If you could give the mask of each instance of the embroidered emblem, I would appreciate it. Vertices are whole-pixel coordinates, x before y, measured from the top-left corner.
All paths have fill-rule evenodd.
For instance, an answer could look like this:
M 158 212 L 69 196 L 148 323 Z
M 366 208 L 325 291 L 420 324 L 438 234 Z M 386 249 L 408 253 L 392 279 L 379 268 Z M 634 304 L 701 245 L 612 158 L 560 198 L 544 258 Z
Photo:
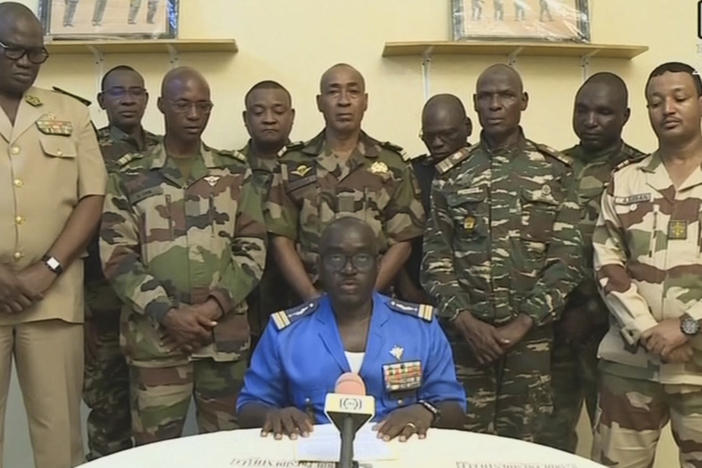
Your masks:
M 390 350 L 390 354 L 395 357 L 398 361 L 400 361 L 404 352 L 403 348 L 397 345 L 396 345 Z
M 218 176 L 208 176 L 203 179 L 212 187 L 214 187 L 220 179 L 222 177 Z
M 470 215 L 469 215 L 464 218 L 464 220 L 463 225 L 465 230 L 470 232 L 474 230 L 476 222 L 476 218 Z
M 290 173 L 302 177 L 304 177 L 311 169 L 312 168 L 303 164 L 300 164 L 295 170 Z
M 551 190 L 550 186 L 546 185 L 543 185 L 541 189 L 541 193 L 546 196 L 550 195 L 551 194 Z
M 377 161 L 372 164 L 370 168 L 370 172 L 374 174 L 387 174 L 389 170 L 387 165 L 385 163 L 378 161 Z
M 29 104 L 34 107 L 38 107 L 42 105 L 43 104 L 41 100 L 37 97 L 32 95 L 26 95 L 25 97 L 25 101 Z
M 669 224 L 668 235 L 669 240 L 683 240 L 687 239 L 687 220 L 671 220 Z

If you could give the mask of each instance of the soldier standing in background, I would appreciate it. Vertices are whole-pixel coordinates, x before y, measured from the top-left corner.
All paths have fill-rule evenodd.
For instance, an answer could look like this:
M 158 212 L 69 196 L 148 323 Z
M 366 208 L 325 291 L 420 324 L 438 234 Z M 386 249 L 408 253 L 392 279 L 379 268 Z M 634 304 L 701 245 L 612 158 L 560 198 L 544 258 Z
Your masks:
M 181 436 L 191 396 L 195 398 L 199 430 L 205 432 L 236 428 L 235 405 L 245 369 L 250 337 L 245 299 L 259 281 L 265 262 L 265 227 L 262 220 L 261 201 L 252 185 L 250 168 L 241 153 L 218 151 L 207 147 L 201 140 L 213 106 L 207 81 L 194 69 L 182 67 L 170 71 L 164 78 L 158 108 L 164 114 L 166 132 L 162 144 L 145 153 L 130 153 L 118 160 L 119 171 L 110 175 L 101 228 L 100 254 L 106 276 L 125 305 L 121 318 L 122 346 L 130 366 L 130 375 L 133 434 L 137 445 Z
M 593 459 L 607 466 L 641 468 L 653 466 L 656 448 L 663 427 L 670 421 L 673 435 L 679 449 L 679 467 L 702 467 L 702 344 L 700 331 L 702 319 L 702 153 L 702 83 L 698 72 L 688 65 L 674 62 L 660 65 L 649 76 L 645 90 L 649 119 L 660 144 L 654 153 L 637 161 L 626 161 L 614 172 L 602 198 L 600 215 L 593 235 L 594 263 L 598 285 L 611 314 L 610 327 L 599 348 L 600 362 L 598 406 L 592 452 Z
M 142 0 L 130 0 L 129 10 L 128 17 L 128 24 L 136 24 L 136 19 L 141 6 Z M 147 7 L 147 15 L 146 20 L 148 24 L 155 24 L 155 15 L 157 11 L 158 7 L 158 0 L 148 0 Z
M 266 200 L 279 154 L 289 142 L 289 136 L 293 125 L 295 113 L 289 92 L 277 82 L 268 80 L 257 83 L 245 95 L 245 110 L 242 117 L 251 140 L 239 151 L 245 155 L 253 173 L 253 183 L 262 200 Z M 253 340 L 259 337 L 266 325 L 270 314 L 293 306 L 292 294 L 285 294 L 287 283 L 275 262 L 273 255 L 267 255 L 265 268 L 261 281 L 248 297 L 249 319 Z
M 611 171 L 622 162 L 640 159 L 644 154 L 621 141 L 621 133 L 630 115 L 626 85 L 619 76 L 605 72 L 592 75 L 576 93 L 573 115 L 573 128 L 580 141 L 578 145 L 563 151 L 574 159 L 574 170 L 578 196 L 583 209 L 580 225 L 584 243 L 583 255 L 587 268 L 583 280 L 569 296 L 560 320 L 555 325 L 554 348 L 552 352 L 552 381 L 554 410 L 537 442 L 574 453 L 577 445 L 576 427 L 584 400 L 590 421 L 594 421 L 597 397 L 597 348 L 609 325 L 609 313 L 606 306 L 598 294 L 592 266 L 592 235 L 600 210 L 601 196 L 610 178 Z
M 337 64 L 326 71 L 321 78 L 317 106 L 324 116 L 326 125 L 322 132 L 310 141 L 291 145 L 279 159 L 265 211 L 268 230 L 272 235 L 272 250 L 284 275 L 301 300 L 306 301 L 319 296 L 318 271 L 319 238 L 322 230 L 337 217 L 351 215 L 366 221 L 374 230 L 382 256 L 376 286 L 380 292 L 389 287 L 411 253 L 411 240 L 422 235 L 424 216 L 415 179 L 410 166 L 402 159 L 401 148 L 386 142 L 382 143 L 370 137 L 361 130 L 361 123 L 368 101 L 363 76 L 348 64 Z
M 419 156 L 411 161 L 412 167 L 421 191 L 421 199 L 423 207 L 428 216 L 430 212 L 430 193 L 432 182 L 436 173 L 435 165 L 457 151 L 466 150 L 471 145 L 466 141 L 472 132 L 472 123 L 465 110 L 463 104 L 458 97 L 450 94 L 441 94 L 431 97 L 426 103 L 422 112 L 422 125 L 421 138 L 430 154 Z M 420 283 L 420 273 L 422 257 L 422 236 L 412 240 L 412 252 L 404 268 L 399 275 L 396 283 L 400 297 L 408 301 L 419 303 L 429 303 L 431 300 L 423 290 Z
M 474 102 L 482 128 L 480 143 L 465 151 L 456 152 L 439 163 L 432 188 L 431 213 L 424 241 L 423 284 L 438 306 L 439 315 L 449 322 L 447 329 L 452 342 L 458 377 L 464 384 L 468 398 L 467 430 L 533 441 L 539 425 L 551 410 L 550 359 L 552 324 L 565 302 L 566 296 L 581 281 L 582 241 L 577 224 L 581 215 L 573 187 L 571 159 L 553 150 L 526 139 L 519 125 L 521 114 L 527 107 L 528 99 L 518 72 L 501 63 L 487 68 L 478 78 Z
M 88 452 L 86 459 L 90 460 L 132 447 L 132 439 L 129 394 L 129 369 L 119 344 L 119 324 L 121 303 L 102 273 L 99 255 L 97 234 L 88 248 L 85 275 L 86 303 L 85 340 L 85 363 L 83 399 L 91 410 L 87 418 Z M 159 137 L 143 129 L 141 122 L 148 100 L 143 78 L 137 71 L 128 66 L 120 65 L 109 70 L 103 77 L 100 92 L 97 97 L 100 107 L 107 112 L 108 125 L 98 130 L 98 141 L 108 172 L 118 170 L 117 160 L 128 153 L 144 151 L 160 143 Z

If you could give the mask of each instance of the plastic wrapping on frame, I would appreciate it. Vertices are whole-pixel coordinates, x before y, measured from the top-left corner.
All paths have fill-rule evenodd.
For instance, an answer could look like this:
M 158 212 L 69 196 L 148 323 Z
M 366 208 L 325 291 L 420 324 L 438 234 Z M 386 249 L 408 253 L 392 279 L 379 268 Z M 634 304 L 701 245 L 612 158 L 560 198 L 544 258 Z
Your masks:
M 176 38 L 178 34 L 179 12 L 179 0 L 39 0 L 38 15 L 42 22 L 46 36 L 50 39 L 68 39 L 81 40 L 100 39 L 104 40 L 135 39 L 155 39 Z
M 590 42 L 590 14 L 587 0 L 452 0 L 452 10 L 453 40 L 501 39 L 506 40 L 524 39 L 533 40 Z

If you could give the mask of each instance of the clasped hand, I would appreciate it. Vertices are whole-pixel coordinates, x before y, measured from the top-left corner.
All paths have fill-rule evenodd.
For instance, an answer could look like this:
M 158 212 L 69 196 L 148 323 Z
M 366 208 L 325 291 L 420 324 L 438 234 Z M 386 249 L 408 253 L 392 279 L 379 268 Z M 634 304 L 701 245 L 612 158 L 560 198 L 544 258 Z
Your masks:
M 45 291 L 49 289 L 56 277 L 42 262 L 37 262 L 18 272 L 15 272 L 8 267 L 0 264 L 0 313 L 12 314 L 13 313 L 19 313 L 27 309 L 37 302 L 43 299 Z
M 660 356 L 663 361 L 669 363 L 682 363 L 687 362 L 692 358 L 693 352 L 692 348 L 688 342 L 688 337 L 681 331 L 679 318 L 665 319 L 641 334 L 641 339 L 642 343 L 649 352 Z
M 498 359 L 524 338 L 533 325 L 533 320 L 525 315 L 520 315 L 504 326 L 496 327 L 473 317 L 468 311 L 462 311 L 454 321 L 454 325 L 468 343 L 480 365 L 486 365 Z
M 212 341 L 212 330 L 217 324 L 216 320 L 222 315 L 222 310 L 214 299 L 210 298 L 204 303 L 197 305 L 187 305 L 170 309 L 163 318 L 162 323 L 166 330 L 166 337 L 163 343 L 172 350 L 179 349 L 187 353 L 191 353 L 199 348 L 208 344 Z

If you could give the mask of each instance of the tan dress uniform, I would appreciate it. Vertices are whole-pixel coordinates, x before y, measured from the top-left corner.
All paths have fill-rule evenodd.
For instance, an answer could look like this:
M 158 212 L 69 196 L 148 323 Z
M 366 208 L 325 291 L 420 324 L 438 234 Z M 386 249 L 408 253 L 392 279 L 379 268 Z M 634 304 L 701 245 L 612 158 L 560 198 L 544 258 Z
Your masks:
M 19 106 L 14 126 L 4 112 L 0 111 L 0 263 L 19 271 L 40 260 L 59 236 L 80 199 L 90 195 L 105 195 L 106 173 L 87 108 L 79 102 L 60 94 L 32 87 L 27 91 Z M 0 416 L 3 420 L 13 354 L 28 416 L 36 468 L 72 466 L 81 462 L 83 457 L 79 412 L 83 373 L 83 261 L 79 259 L 66 267 L 40 302 L 20 314 L 0 315 Z M 0 428 L 0 444 L 3 435 Z

